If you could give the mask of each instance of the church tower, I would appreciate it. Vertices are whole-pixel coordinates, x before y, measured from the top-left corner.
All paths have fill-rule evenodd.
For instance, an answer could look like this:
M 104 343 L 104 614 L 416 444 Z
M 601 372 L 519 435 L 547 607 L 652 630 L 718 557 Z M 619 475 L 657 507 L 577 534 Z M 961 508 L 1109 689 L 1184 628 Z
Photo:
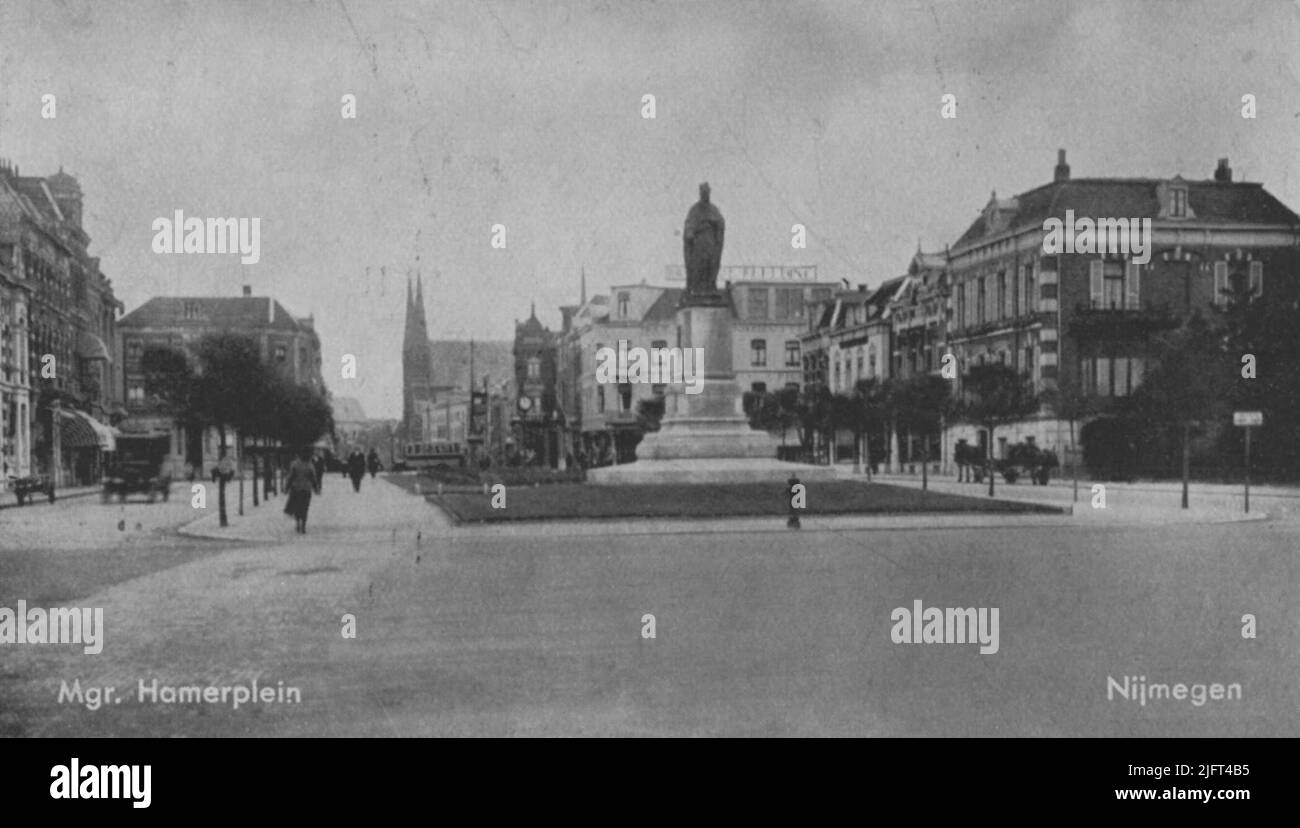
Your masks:
M 431 358 L 421 278 L 417 273 L 414 294 L 408 277 L 406 315 L 402 357 L 403 367 L 403 430 L 407 441 L 421 441 L 424 435 L 424 424 L 420 415 L 419 402 L 432 400 L 432 381 Z

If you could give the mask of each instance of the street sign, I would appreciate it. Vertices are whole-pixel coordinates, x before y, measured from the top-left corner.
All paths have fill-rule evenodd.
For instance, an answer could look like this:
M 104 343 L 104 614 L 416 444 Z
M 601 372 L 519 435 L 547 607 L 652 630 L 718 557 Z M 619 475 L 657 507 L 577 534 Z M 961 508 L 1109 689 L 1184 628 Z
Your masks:
M 1250 466 L 1251 444 L 1251 428 L 1263 425 L 1263 413 L 1256 411 L 1240 411 L 1233 414 L 1234 426 L 1246 427 L 1244 448 L 1245 458 L 1245 512 L 1249 514 L 1250 502 Z

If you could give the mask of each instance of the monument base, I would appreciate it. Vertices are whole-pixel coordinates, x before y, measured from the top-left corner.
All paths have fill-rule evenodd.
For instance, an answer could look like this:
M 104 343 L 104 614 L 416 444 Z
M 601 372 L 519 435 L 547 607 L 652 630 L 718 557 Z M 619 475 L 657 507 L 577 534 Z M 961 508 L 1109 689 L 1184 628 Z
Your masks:
M 638 461 L 715 458 L 776 459 L 779 441 L 766 432 L 752 429 L 744 418 L 730 417 L 685 417 L 669 419 L 663 422 L 659 431 L 647 433 L 637 448 Z
M 803 481 L 836 479 L 833 468 L 784 462 L 777 459 L 780 440 L 767 432 L 751 428 L 743 412 L 742 397 L 732 366 L 732 337 L 731 310 L 727 303 L 695 302 L 678 308 L 677 319 L 683 341 L 703 357 L 692 390 L 680 387 L 670 390 L 665 399 L 665 414 L 660 430 L 646 434 L 637 448 L 637 460 L 633 463 L 589 470 L 588 481 L 597 485 L 763 483 L 784 486 L 792 475 Z

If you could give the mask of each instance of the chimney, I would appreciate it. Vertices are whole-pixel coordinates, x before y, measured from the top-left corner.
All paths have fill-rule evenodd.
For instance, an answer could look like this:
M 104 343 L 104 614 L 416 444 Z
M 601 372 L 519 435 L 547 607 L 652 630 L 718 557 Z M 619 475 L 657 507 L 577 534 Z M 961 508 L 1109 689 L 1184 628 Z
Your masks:
M 1232 171 L 1228 164 L 1229 160 L 1227 157 L 1218 159 L 1218 165 L 1214 173 L 1214 180 L 1217 182 L 1232 182 Z
M 252 294 L 251 289 L 251 285 L 243 285 L 242 295 L 249 298 Z
M 1066 149 L 1058 149 L 1058 159 L 1057 164 L 1054 170 L 1054 182 L 1068 181 L 1070 177 L 1070 168 L 1066 162 Z

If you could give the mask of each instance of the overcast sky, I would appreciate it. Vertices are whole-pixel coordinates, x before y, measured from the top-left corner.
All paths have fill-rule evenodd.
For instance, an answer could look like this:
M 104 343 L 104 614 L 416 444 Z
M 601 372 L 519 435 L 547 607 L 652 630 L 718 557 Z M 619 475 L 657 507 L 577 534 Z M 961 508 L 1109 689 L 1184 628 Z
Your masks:
M 1300 209 L 1300 19 L 1294 2 L 953 3 L 639 2 L 105 2 L 0 2 L 0 152 L 28 175 L 50 175 L 61 165 L 82 182 L 91 247 L 129 311 L 152 295 L 238 295 L 243 284 L 273 295 L 297 315 L 314 314 L 323 344 L 326 382 L 336 395 L 359 397 L 368 416 L 401 416 L 400 353 L 406 273 L 422 272 L 432 337 L 509 339 L 535 299 L 542 322 L 558 328 L 558 305 L 576 301 L 581 266 L 591 291 L 643 279 L 662 284 L 663 265 L 681 263 L 680 225 L 705 179 L 728 222 L 724 264 L 816 264 L 826 277 L 873 285 L 903 271 L 918 242 L 932 250 L 956 239 L 996 190 L 1005 197 L 1050 181 L 1058 146 L 1067 148 L 1073 176 L 1210 176 L 1217 158 L 1228 155 L 1237 178 L 1261 182 L 1293 209 Z M 261 217 L 261 261 L 242 266 L 236 256 L 158 255 L 151 251 L 151 221 L 179 209 L 192 216 Z M 791 224 L 808 226 L 808 249 L 791 250 Z M 358 356 L 358 379 L 339 378 L 344 353 Z M 939 118 L 944 93 L 957 96 L 957 119 Z M 41 119 L 41 95 L 57 95 L 57 118 Z M 1241 118 L 1241 96 L 1256 95 L 1258 119 Z M 341 119 L 340 98 L 356 95 L 358 118 Z M 507 249 L 491 248 L 491 225 L 505 224 Z M 641 117 L 645 94 L 656 96 L 656 118 Z

